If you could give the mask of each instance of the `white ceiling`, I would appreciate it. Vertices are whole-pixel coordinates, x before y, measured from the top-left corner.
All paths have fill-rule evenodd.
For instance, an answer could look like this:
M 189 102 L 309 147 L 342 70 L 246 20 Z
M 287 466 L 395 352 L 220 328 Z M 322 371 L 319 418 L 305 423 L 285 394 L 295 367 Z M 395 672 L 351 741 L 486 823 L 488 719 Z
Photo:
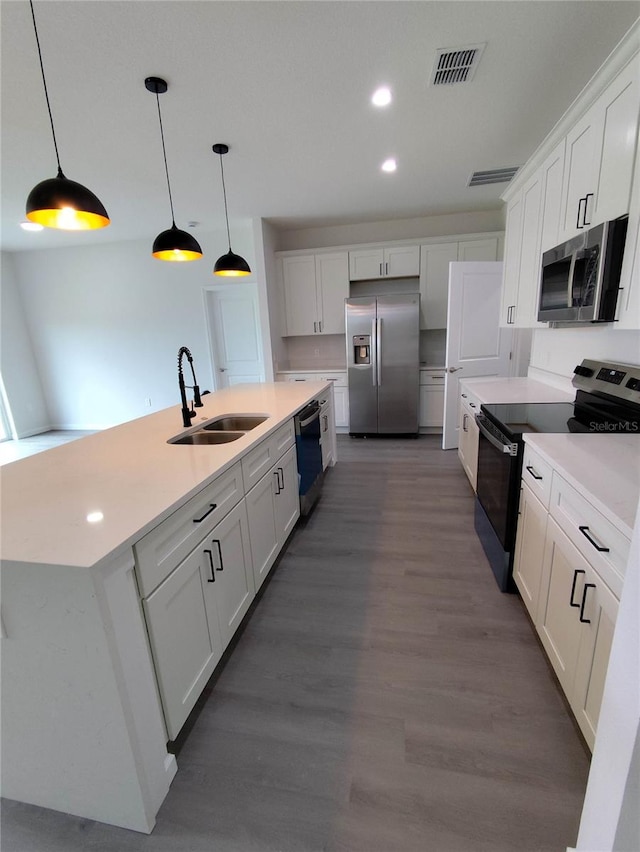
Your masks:
M 467 188 L 472 171 L 523 164 L 638 16 L 637 2 L 542 0 L 418 2 L 294 2 L 199 0 L 35 0 L 35 10 L 62 165 L 67 176 L 92 188 L 107 208 L 113 224 L 101 231 L 79 234 L 50 231 L 30 235 L 19 228 L 28 191 L 41 180 L 55 175 L 56 167 L 28 0 L 1 0 L 2 139 L 2 249 L 17 250 L 149 237 L 171 225 L 155 98 L 143 86 L 147 75 L 163 76 L 170 85 L 161 105 L 177 226 L 198 221 L 194 232 L 224 228 L 219 162 L 210 147 L 215 141 L 228 143 L 225 172 L 231 222 L 263 216 L 282 228 L 310 227 L 496 208 L 505 185 Z M 429 85 L 436 49 L 487 42 L 476 76 L 470 84 L 434 88 Z M 394 102 L 384 111 L 370 106 L 370 94 L 382 82 L 393 88 Z M 399 160 L 396 174 L 383 174 L 378 167 L 390 155 Z

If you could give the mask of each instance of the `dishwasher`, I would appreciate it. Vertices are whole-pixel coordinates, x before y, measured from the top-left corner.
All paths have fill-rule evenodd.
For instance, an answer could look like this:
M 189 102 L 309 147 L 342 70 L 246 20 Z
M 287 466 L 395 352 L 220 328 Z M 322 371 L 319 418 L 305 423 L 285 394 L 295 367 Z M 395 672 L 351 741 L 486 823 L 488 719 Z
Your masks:
M 320 422 L 320 404 L 317 400 L 313 400 L 304 407 L 294 418 L 297 460 L 299 479 L 300 511 L 303 516 L 308 515 L 318 498 L 322 487 L 323 475 Z

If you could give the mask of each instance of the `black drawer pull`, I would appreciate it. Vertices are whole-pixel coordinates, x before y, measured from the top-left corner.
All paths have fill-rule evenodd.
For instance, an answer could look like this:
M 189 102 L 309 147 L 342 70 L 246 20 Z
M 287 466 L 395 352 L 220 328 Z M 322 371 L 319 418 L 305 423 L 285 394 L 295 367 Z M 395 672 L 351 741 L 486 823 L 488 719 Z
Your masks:
M 587 221 L 587 217 L 588 203 L 589 198 L 593 198 L 594 193 L 588 193 L 585 197 L 585 203 L 583 223 L 586 227 L 587 226 L 591 225 L 591 220 Z
M 221 571 L 225 570 L 224 569 L 222 554 L 221 545 L 220 541 L 216 539 L 212 540 L 212 545 L 214 542 L 217 546 L 219 555 L 220 567 L 215 570 Z
M 535 469 L 530 465 L 526 465 L 526 469 L 535 480 L 542 480 L 544 476 L 538 475 L 535 471 Z
M 283 469 L 282 467 L 278 467 L 277 469 L 279 477 L 279 482 L 281 490 L 284 491 L 285 489 L 284 476 Z
M 213 503 L 215 504 L 210 504 L 210 508 L 201 516 L 203 517 L 193 519 L 194 524 L 195 523 L 201 523 L 211 512 L 217 508 L 217 504 Z
M 589 588 L 595 588 L 595 584 L 591 583 L 586 583 L 584 587 L 583 592 L 582 600 L 580 610 L 580 622 L 590 624 L 592 620 L 584 618 L 584 610 L 586 602 L 586 598 L 587 592 Z
M 587 539 L 598 552 L 602 552 L 606 553 L 610 552 L 610 548 L 603 546 L 599 545 L 589 534 L 589 526 L 578 526 L 579 530 Z
M 575 569 L 574 574 L 571 591 L 570 602 L 570 606 L 577 608 L 580 608 L 580 604 L 574 602 L 574 598 L 578 574 L 585 574 L 585 571 L 580 569 Z
M 276 496 L 277 496 L 281 493 L 280 480 L 278 472 L 274 469 L 273 474 L 276 478 L 276 486 L 278 490 L 276 492 Z
M 211 583 L 215 582 L 215 574 L 212 554 L 212 550 L 205 549 L 204 551 L 209 557 L 211 573 L 211 577 L 207 578 L 207 582 Z
M 586 202 L 587 200 L 586 197 L 579 199 L 576 227 L 577 229 L 581 229 L 584 225 L 584 218 L 586 218 Z M 585 213 L 583 219 L 583 225 L 580 224 L 580 218 L 581 210 L 583 202 L 585 203 Z

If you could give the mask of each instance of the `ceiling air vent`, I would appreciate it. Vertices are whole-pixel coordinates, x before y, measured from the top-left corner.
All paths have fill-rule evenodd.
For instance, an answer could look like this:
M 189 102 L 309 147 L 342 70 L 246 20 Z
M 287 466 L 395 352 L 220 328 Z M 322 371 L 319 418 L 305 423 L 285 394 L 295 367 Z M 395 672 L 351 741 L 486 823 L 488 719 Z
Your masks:
M 498 183 L 503 183 L 511 181 L 514 176 L 517 172 L 519 167 L 506 167 L 497 169 L 482 171 L 477 171 L 472 174 L 468 184 L 469 187 L 486 185 Z
M 431 85 L 448 85 L 458 83 L 470 82 L 473 78 L 478 64 L 487 43 L 482 43 L 455 48 L 441 49 L 437 50 Z

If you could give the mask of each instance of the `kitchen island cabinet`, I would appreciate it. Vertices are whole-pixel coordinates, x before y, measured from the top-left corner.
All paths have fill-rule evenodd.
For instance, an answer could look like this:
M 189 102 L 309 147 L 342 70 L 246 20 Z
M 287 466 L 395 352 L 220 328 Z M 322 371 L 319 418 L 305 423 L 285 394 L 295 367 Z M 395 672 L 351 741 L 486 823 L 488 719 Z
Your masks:
M 167 444 L 181 430 L 179 405 L 2 467 L 2 550 L 3 796 L 148 833 L 177 768 L 175 757 L 167 752 L 166 718 L 145 620 L 144 607 L 167 578 L 175 578 L 162 603 L 166 610 L 172 591 L 179 590 L 180 624 L 190 634 L 179 654 L 192 644 L 197 648 L 200 670 L 215 667 L 215 659 L 253 595 L 250 544 L 241 533 L 239 546 L 236 520 L 251 533 L 246 514 L 244 478 L 238 474 L 247 455 L 273 436 L 310 400 L 327 390 L 327 382 L 242 385 L 205 396 L 198 417 L 204 421 L 222 414 L 266 414 L 266 421 L 236 441 L 214 446 Z M 171 518 L 183 521 L 182 512 L 190 510 L 222 484 L 216 503 L 225 504 L 224 516 L 205 529 L 189 518 L 196 539 L 182 532 L 157 541 L 155 565 L 162 565 L 158 575 L 141 571 L 138 550 L 146 536 L 158 527 L 175 532 Z M 228 566 L 219 564 L 216 539 L 239 568 L 228 591 L 215 598 L 215 609 L 202 592 L 212 569 L 207 550 L 211 550 L 217 588 Z M 162 658 L 172 673 L 180 667 L 180 659 Z M 157 653 L 164 624 L 156 631 Z

